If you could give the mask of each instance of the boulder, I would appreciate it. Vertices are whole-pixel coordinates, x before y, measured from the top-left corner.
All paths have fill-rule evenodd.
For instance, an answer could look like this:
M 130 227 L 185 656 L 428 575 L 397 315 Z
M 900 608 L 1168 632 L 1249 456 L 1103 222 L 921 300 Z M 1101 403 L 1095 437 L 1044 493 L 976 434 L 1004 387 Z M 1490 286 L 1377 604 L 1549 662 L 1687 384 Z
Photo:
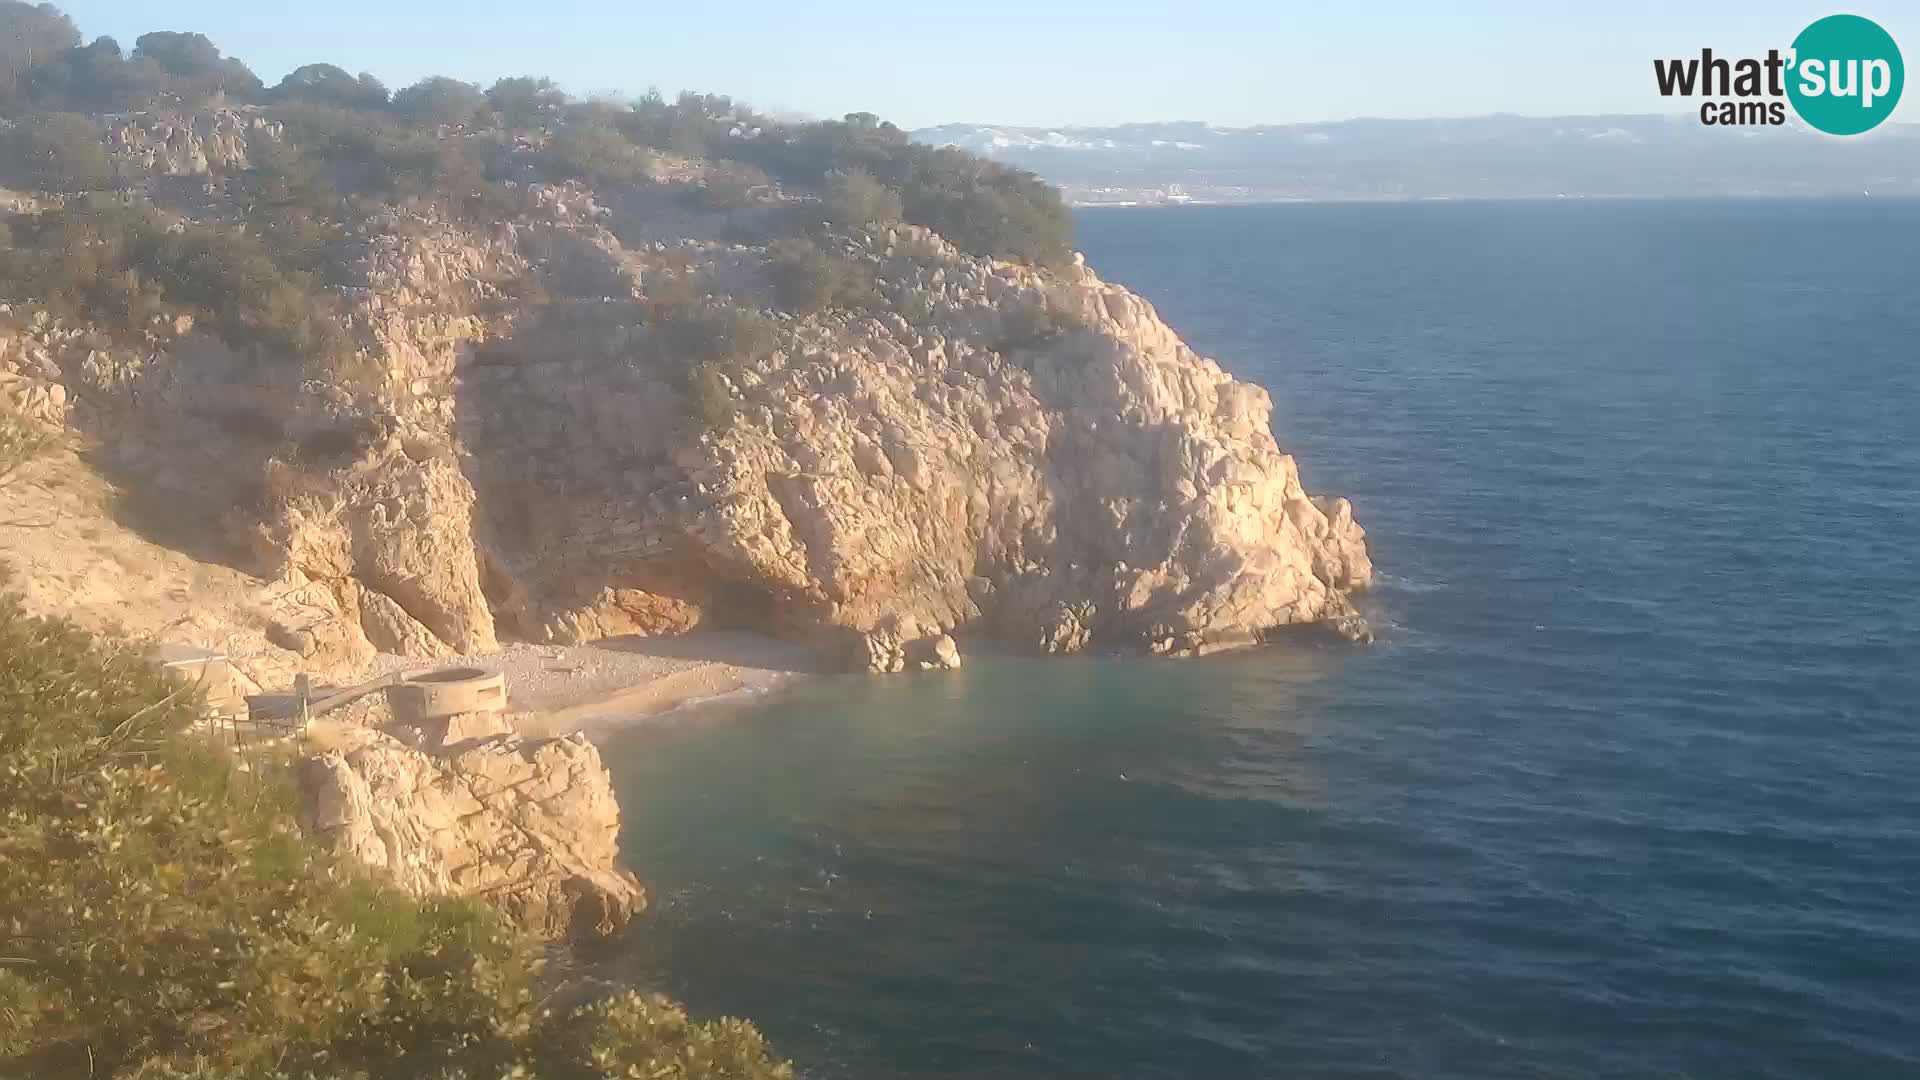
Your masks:
M 503 735 L 463 744 L 448 754 L 429 753 L 370 731 L 356 747 L 308 758 L 300 768 L 305 827 L 323 843 L 377 871 L 411 894 L 477 896 L 497 904 L 528 928 L 550 938 L 605 935 L 616 931 L 645 906 L 645 892 L 633 875 L 618 865 L 619 812 L 609 776 L 594 746 L 579 735 L 544 741 Z
M 383 593 L 370 589 L 363 589 L 359 591 L 358 604 L 362 631 L 373 646 L 384 652 L 411 658 L 440 659 L 455 655 L 454 650 L 406 612 L 398 603 Z

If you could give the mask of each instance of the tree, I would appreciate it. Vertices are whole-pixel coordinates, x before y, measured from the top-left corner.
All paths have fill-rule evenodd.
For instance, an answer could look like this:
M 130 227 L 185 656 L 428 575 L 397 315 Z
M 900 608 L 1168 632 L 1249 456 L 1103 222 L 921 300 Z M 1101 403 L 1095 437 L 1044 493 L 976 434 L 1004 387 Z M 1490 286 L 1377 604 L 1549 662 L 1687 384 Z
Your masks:
M 475 123 L 488 107 L 487 99 L 478 86 L 443 76 L 433 76 L 397 92 L 392 99 L 392 108 L 408 121 L 415 124 L 457 126 Z
M 77 47 L 81 40 L 80 34 L 70 18 L 50 3 L 31 4 L 15 0 L 0 0 L 0 108 L 10 108 L 24 94 L 28 78 L 33 69 L 56 59 L 68 50 Z
M 385 86 L 370 74 L 363 73 L 357 78 L 333 64 L 317 63 L 302 66 L 289 73 L 274 89 L 271 96 L 276 100 L 303 101 L 352 109 L 377 109 L 388 105 L 389 95 Z
M 127 111 L 144 105 L 160 88 L 165 77 L 151 61 L 129 62 L 115 38 L 103 36 L 84 46 L 67 50 L 58 60 L 37 66 L 30 76 L 28 94 L 36 108 L 93 113 Z
M 219 48 L 202 33 L 161 31 L 145 34 L 136 39 L 133 59 L 151 61 L 168 77 L 169 89 L 187 98 L 211 97 L 220 94 L 243 100 L 257 99 L 265 89 L 258 77 L 239 60 L 223 57 Z
M 487 102 L 509 128 L 537 127 L 566 103 L 566 96 L 551 79 L 523 76 L 499 79 L 486 93 Z

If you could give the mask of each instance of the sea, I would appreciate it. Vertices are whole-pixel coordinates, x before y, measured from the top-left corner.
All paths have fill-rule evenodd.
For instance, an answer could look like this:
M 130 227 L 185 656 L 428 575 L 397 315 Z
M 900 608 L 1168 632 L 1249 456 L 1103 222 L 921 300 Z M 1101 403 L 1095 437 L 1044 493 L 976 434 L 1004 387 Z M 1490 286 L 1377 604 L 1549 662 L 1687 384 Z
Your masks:
M 759 701 L 715 704 L 611 735 L 605 745 L 626 815 L 623 853 L 652 890 L 653 907 L 599 964 L 606 977 L 679 995 L 699 1014 L 751 1017 L 808 1077 L 1479 1080 L 1913 1080 L 1920 1063 L 1920 202 L 1823 200 L 1453 202 L 1083 211 L 1078 241 L 1094 268 L 1146 296 L 1196 349 L 1273 392 L 1275 433 L 1313 491 L 1351 497 L 1380 574 L 1363 604 L 1380 637 L 1369 647 L 1308 638 L 1209 659 L 974 657 L 960 674 L 806 679 Z

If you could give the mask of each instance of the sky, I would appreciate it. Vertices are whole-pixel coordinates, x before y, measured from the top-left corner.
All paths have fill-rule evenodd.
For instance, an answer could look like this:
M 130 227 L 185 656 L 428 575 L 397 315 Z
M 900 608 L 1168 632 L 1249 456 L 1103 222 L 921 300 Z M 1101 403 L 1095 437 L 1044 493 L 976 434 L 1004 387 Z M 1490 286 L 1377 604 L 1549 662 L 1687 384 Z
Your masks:
M 1537 115 L 1687 111 L 1654 91 L 1652 59 L 1696 55 L 1703 46 L 1736 58 L 1785 47 L 1813 19 L 1844 10 L 1874 18 L 1903 46 L 1908 67 L 1920 65 L 1920 3 L 1869 0 L 1844 8 L 1792 0 L 1721 2 L 1616 0 L 1455 3 L 1373 0 L 1308 3 L 1211 0 L 975 0 L 971 3 L 775 0 L 581 2 L 572 0 L 55 0 L 89 37 L 110 33 L 126 47 L 147 30 L 200 30 L 271 84 L 297 65 L 322 61 L 375 74 L 394 89 L 436 73 L 486 84 L 505 75 L 546 74 L 577 95 L 695 89 L 729 94 L 766 112 L 823 117 L 868 110 L 909 128 L 956 122 L 1054 126 L 1199 119 L 1226 126 L 1380 117 L 1464 116 L 1503 112 Z M 1894 119 L 1920 123 L 1920 89 L 1905 94 Z

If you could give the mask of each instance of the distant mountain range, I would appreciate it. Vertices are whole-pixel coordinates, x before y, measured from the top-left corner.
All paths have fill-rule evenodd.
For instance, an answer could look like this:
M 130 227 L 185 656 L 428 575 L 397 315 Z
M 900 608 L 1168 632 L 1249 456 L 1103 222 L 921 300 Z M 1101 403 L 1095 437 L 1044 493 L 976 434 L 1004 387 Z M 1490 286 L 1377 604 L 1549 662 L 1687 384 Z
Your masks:
M 1140 123 L 1108 127 L 1045 128 L 952 124 L 914 131 L 914 139 L 934 145 L 951 144 L 1037 173 L 1057 185 L 1078 205 L 1304 200 L 1845 194 L 1920 195 L 1920 125 L 1896 124 L 1853 138 L 1833 138 L 1795 123 L 1776 127 L 1714 127 L 1688 115 L 1616 115 L 1538 118 L 1507 115 L 1450 119 L 1372 119 L 1226 129 L 1199 122 Z

